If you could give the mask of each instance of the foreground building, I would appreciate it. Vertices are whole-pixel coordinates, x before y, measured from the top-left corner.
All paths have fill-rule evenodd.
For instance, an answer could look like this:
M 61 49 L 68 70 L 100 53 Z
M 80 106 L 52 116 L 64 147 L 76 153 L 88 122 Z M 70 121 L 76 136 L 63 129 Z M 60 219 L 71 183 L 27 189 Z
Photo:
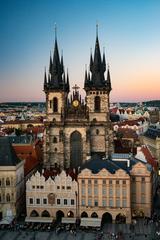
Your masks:
M 77 215 L 77 203 L 78 187 L 77 182 L 68 175 L 63 171 L 58 175 L 50 177 L 47 179 L 42 175 L 45 174 L 44 170 L 42 174 L 37 172 L 27 181 L 26 186 L 26 198 L 27 216 L 26 221 L 37 221 L 42 222 L 47 221 L 52 223 L 53 219 L 61 220 L 62 217 L 70 217 L 75 218 Z
M 130 224 L 132 217 L 151 217 L 152 209 L 153 192 L 152 183 L 153 173 L 152 167 L 148 163 L 144 162 L 132 157 L 128 154 L 112 154 L 112 160 L 107 159 L 100 159 L 96 158 L 89 161 L 83 166 L 81 172 L 78 176 L 79 194 L 79 215 L 82 219 L 84 217 L 86 218 L 91 217 L 99 218 L 103 221 L 112 222 L 126 222 Z
M 14 217 L 19 216 L 19 215 L 24 207 L 24 201 L 25 203 L 24 194 L 24 162 L 19 159 L 16 154 L 7 137 L 1 137 L 0 140 L 0 220 L 10 222 Z
M 109 68 L 107 71 L 107 78 L 104 74 L 106 70 L 105 54 L 102 59 L 101 55 L 98 38 L 97 34 L 95 48 L 94 57 L 90 56 L 90 71 L 85 73 L 85 78 L 84 87 L 86 94 L 86 103 L 82 100 L 77 85 L 73 86 L 74 91 L 70 98 L 68 96 L 70 90 L 68 72 L 66 78 L 63 63 L 63 55 L 60 60 L 58 49 L 57 39 L 55 39 L 55 44 L 53 58 L 50 56 L 50 64 L 48 78 L 45 72 L 44 83 L 44 91 L 46 95 L 47 121 L 46 124 L 46 131 L 44 143 L 44 167 L 54 167 L 55 164 L 65 168 L 72 167 L 77 168 L 83 164 L 93 154 L 97 153 L 107 158 L 112 153 L 113 149 L 112 145 L 113 141 L 112 128 L 109 113 L 109 96 L 111 89 L 111 82 Z

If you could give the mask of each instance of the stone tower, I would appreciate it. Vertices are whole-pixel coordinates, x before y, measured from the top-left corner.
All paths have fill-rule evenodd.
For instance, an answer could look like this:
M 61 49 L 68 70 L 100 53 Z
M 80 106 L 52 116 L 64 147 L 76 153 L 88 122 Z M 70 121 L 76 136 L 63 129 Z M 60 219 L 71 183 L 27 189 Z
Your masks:
M 99 48 L 98 29 L 97 31 L 96 42 L 95 44 L 94 59 L 91 52 L 90 59 L 90 71 L 85 73 L 85 79 L 84 88 L 86 92 L 86 104 L 89 114 L 90 127 L 91 149 L 91 153 L 98 153 L 104 155 L 108 157 L 112 151 L 113 134 L 112 129 L 110 118 L 109 109 L 109 96 L 111 89 L 111 83 L 109 67 L 108 66 L 107 73 L 107 78 L 106 80 L 104 74 L 106 70 L 106 66 L 105 53 L 103 53 L 103 58 L 101 57 L 100 46 Z

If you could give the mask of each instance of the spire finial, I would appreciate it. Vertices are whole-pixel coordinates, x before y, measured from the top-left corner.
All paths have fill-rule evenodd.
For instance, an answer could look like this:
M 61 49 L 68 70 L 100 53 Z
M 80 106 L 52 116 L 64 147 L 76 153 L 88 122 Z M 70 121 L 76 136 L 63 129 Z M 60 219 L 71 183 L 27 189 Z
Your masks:
M 57 27 L 56 23 L 54 23 L 54 27 L 55 35 L 55 40 L 57 40 Z
M 96 36 L 98 39 L 98 20 L 96 23 Z
M 103 54 L 105 54 L 105 47 L 103 47 Z

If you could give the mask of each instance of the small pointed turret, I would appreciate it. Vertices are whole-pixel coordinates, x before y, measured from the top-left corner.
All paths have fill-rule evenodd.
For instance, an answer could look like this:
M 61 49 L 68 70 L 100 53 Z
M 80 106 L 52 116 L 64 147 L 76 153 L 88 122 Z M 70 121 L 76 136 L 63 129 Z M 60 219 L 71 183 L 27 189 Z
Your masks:
M 93 69 L 93 61 L 92 54 L 92 50 L 91 48 L 90 59 L 90 71 L 94 70 Z
M 46 69 L 45 67 L 44 78 L 44 90 L 47 86 L 47 78 L 46 73 Z
M 88 81 L 87 68 L 85 66 L 85 77 L 84 88 L 88 86 Z
M 106 64 L 105 55 L 105 51 L 103 51 L 103 62 L 102 60 L 103 68 L 104 73 L 106 70 Z
M 67 78 L 66 89 L 68 93 L 70 90 L 69 79 L 68 68 L 67 70 Z
M 49 73 L 53 72 L 52 71 L 52 62 L 51 51 L 50 53 L 50 58 L 49 69 Z
M 61 72 L 63 75 L 64 70 L 63 59 L 63 53 L 62 51 L 61 60 Z
M 108 65 L 107 78 L 107 87 L 110 92 L 112 90 L 111 83 L 110 73 L 109 69 L 109 65 Z

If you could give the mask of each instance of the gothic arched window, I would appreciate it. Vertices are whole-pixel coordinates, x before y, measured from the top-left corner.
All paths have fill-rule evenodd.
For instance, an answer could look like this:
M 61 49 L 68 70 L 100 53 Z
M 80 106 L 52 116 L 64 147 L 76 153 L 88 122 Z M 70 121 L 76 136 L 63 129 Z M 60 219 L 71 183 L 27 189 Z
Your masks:
M 83 143 L 81 134 L 77 131 L 75 131 L 71 134 L 70 141 L 70 155 L 71 167 L 79 167 L 82 163 L 83 157 L 82 153 L 83 155 Z
M 9 202 L 10 202 L 10 194 L 8 192 L 6 196 L 6 201 Z
M 94 100 L 94 103 L 95 111 L 98 112 L 100 111 L 100 97 L 98 96 L 96 96 Z
M 58 112 L 58 100 L 55 96 L 53 99 L 53 112 Z
M 8 177 L 6 180 L 6 186 L 10 186 L 10 181 Z

